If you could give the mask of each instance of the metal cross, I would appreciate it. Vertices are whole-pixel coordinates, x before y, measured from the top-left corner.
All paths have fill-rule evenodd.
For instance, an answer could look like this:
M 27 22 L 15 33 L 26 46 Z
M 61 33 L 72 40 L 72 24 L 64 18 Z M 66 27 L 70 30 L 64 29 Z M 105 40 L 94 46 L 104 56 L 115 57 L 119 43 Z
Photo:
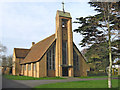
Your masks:
M 63 12 L 65 12 L 64 7 L 64 2 L 62 2 L 63 8 Z

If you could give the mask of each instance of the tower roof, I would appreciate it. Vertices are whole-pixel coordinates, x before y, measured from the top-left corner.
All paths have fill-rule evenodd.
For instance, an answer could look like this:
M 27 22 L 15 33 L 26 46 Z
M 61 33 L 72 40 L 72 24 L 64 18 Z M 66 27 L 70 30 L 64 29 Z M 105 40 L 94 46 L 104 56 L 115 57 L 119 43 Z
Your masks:
M 71 17 L 71 16 L 69 12 L 65 12 L 58 10 L 57 11 L 58 15 L 62 17 L 72 18 Z

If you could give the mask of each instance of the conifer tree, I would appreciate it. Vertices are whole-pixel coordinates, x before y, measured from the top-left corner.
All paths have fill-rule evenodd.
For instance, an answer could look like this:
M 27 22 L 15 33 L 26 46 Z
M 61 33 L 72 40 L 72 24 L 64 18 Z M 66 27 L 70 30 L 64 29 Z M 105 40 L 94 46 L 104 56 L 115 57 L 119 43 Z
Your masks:
M 112 49 L 111 42 L 114 41 L 119 34 L 118 32 L 120 31 L 120 13 L 119 2 L 102 2 L 99 0 L 97 0 L 97 2 L 91 2 L 93 1 L 95 0 L 92 0 L 90 3 L 89 1 L 90 6 L 94 7 L 94 10 L 98 12 L 99 13 L 93 16 L 89 16 L 84 18 L 82 17 L 76 19 L 79 21 L 75 21 L 75 23 L 79 23 L 80 25 L 81 26 L 77 28 L 79 29 L 75 29 L 74 31 L 80 33 L 82 36 L 83 34 L 83 39 L 80 44 L 82 46 L 90 46 L 96 43 L 97 44 L 103 43 L 104 42 L 108 42 L 109 58 L 109 65 L 108 82 L 108 87 L 111 88 L 112 86 L 111 81 L 111 77 L 112 61 Z

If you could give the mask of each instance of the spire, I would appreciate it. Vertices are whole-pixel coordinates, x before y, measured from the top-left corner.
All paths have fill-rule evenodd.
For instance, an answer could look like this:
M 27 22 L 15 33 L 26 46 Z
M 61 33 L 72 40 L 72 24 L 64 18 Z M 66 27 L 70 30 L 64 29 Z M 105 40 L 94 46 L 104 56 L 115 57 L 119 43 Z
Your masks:
M 63 10 L 64 14 L 65 13 L 64 6 L 64 2 L 62 2 Z

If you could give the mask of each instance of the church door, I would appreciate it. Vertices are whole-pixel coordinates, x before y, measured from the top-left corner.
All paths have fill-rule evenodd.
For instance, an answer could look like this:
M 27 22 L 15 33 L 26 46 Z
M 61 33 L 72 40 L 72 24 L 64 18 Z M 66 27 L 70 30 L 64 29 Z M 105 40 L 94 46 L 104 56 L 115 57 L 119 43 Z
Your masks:
M 62 76 L 68 76 L 68 68 L 66 67 L 62 67 Z

